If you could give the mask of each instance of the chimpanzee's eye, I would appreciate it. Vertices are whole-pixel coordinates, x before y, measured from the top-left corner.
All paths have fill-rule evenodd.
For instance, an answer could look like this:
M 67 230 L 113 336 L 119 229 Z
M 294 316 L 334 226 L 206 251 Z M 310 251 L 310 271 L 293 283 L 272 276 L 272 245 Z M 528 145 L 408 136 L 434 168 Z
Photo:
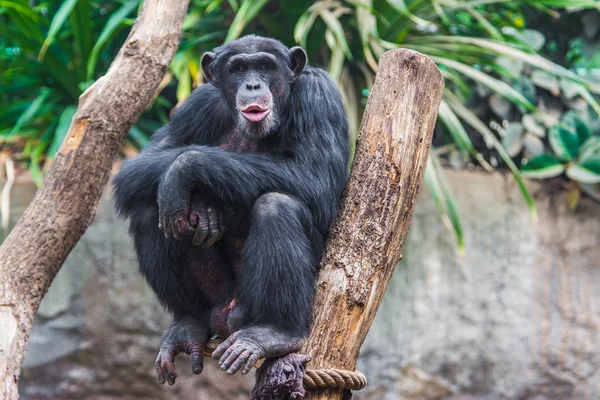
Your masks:
M 238 65 L 234 66 L 233 71 L 237 73 L 244 73 L 246 70 L 246 66 L 242 64 L 236 64 Z
M 267 64 L 263 64 L 265 63 L 261 64 L 260 64 L 259 69 L 261 72 L 265 72 L 268 71 L 268 67 Z

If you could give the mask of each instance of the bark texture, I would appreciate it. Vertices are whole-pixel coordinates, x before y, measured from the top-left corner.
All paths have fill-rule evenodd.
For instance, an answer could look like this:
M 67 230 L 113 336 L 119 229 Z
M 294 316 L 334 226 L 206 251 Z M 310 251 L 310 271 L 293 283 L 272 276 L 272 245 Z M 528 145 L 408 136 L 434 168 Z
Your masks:
M 393 271 L 401 256 L 402 246 L 406 237 L 425 168 L 444 84 L 440 71 L 430 59 L 414 51 L 401 49 L 387 52 L 381 58 L 378 72 L 365 111 L 351 175 L 336 223 L 332 227 L 322 262 L 314 308 L 314 320 L 311 334 L 300 354 L 311 354 L 312 360 L 306 368 L 313 369 L 334 368 L 354 370 L 361 345 L 366 337 Z M 337 389 L 309 392 L 307 399 L 341 399 L 344 391 Z
M 180 33 L 188 4 L 188 0 L 147 0 L 144 5 L 131 33 L 105 76 L 101 78 L 81 96 L 77 112 L 60 150 L 54 159 L 42 186 L 20 220 L 0 248 L 0 363 L 0 398 L 8 400 L 18 398 L 17 384 L 33 318 L 43 296 L 68 255 L 94 217 L 96 208 L 122 140 L 152 98 L 178 46 Z

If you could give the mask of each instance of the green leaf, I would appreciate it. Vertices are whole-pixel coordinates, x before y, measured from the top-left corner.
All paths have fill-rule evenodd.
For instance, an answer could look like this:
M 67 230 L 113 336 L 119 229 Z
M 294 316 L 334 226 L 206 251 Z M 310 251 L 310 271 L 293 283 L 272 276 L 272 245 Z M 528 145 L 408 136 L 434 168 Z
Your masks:
M 443 57 L 431 56 L 430 58 L 435 62 L 449 67 L 486 86 L 495 92 L 505 97 L 511 101 L 531 111 L 535 111 L 536 107 L 520 93 L 506 83 L 494 78 L 489 75 L 463 63 Z
M 226 42 L 239 38 L 246 25 L 257 15 L 267 2 L 267 0 L 244 0 L 236 14 L 234 19 L 229 28 L 225 41 Z
M 575 110 L 571 110 L 564 114 L 561 123 L 566 127 L 572 132 L 576 132 L 579 138 L 580 143 L 583 143 L 591 137 L 591 133 L 589 128 L 585 121 L 581 117 Z
M 67 134 L 71 124 L 74 115 L 77 109 L 77 106 L 70 106 L 65 108 L 60 117 L 58 125 L 54 135 L 54 138 L 50 147 L 47 153 L 48 158 L 52 158 L 57 153 L 61 146 L 64 139 Z
M 46 52 L 48 48 L 52 43 L 65 22 L 67 18 L 72 11 L 76 4 L 77 4 L 78 0 L 65 0 L 61 5 L 59 9 L 55 15 L 50 25 L 47 36 L 43 44 L 38 56 L 38 60 L 43 60 L 45 56 Z
M 558 78 L 554 75 L 548 72 L 541 70 L 537 70 L 532 73 L 531 78 L 535 85 L 549 91 L 553 94 L 556 95 L 560 94 L 560 86 Z
M 129 0 L 109 17 L 90 54 L 87 64 L 87 80 L 92 80 L 94 76 L 97 60 L 101 51 L 110 38 L 122 25 L 123 20 L 127 18 L 130 14 L 137 6 L 139 0 Z
M 584 160 L 590 157 L 600 156 L 600 136 L 593 136 L 586 141 L 581 145 L 578 157 L 580 161 Z
M 501 158 L 506 164 L 512 173 L 518 185 L 522 195 L 526 202 L 533 221 L 537 224 L 538 218 L 537 211 L 534 198 L 528 189 L 522 174 L 514 162 L 510 157 L 496 136 L 491 130 L 474 112 L 469 109 L 453 94 L 446 89 L 444 96 L 454 112 L 464 121 L 484 137 L 485 143 L 493 147 L 497 151 Z
M 28 108 L 21 114 L 16 123 L 10 132 L 9 136 L 16 136 L 24 125 L 29 122 L 33 118 L 45 101 L 51 92 L 47 89 L 42 89 L 41 93 L 33 100 Z
M 493 168 L 475 148 L 468 134 L 456 115 L 451 109 L 445 101 L 442 101 L 440 106 L 439 115 L 440 119 L 445 124 L 453 138 L 454 141 L 466 161 L 468 158 L 468 154 L 470 154 L 475 158 L 476 158 L 482 167 L 491 172 Z
M 442 170 L 437 161 L 435 153 L 431 152 L 428 160 L 424 178 L 425 183 L 429 191 L 432 196 L 441 215 L 444 223 L 448 229 L 456 234 L 460 255 L 464 254 L 465 249 L 464 234 L 460 214 L 455 200 L 453 197 L 448 185 L 445 181 Z
M 552 149 L 559 159 L 566 161 L 569 161 L 576 157 L 579 151 L 580 142 L 577 134 L 559 125 L 554 125 L 550 130 L 548 134 L 549 143 Z
M 586 159 L 579 162 L 579 165 L 588 170 L 593 172 L 597 174 L 600 174 L 600 155 L 590 157 Z
M 600 171 L 596 172 L 582 165 L 574 164 L 568 167 L 566 171 L 566 175 L 571 179 L 578 182 L 588 184 L 593 184 L 600 183 Z M 600 167 L 600 165 L 590 165 L 594 168 Z M 600 163 L 600 160 L 596 161 Z
M 523 175 L 529 178 L 540 179 L 555 177 L 561 175 L 565 170 L 564 166 L 553 154 L 544 153 L 533 158 L 524 163 L 521 168 Z

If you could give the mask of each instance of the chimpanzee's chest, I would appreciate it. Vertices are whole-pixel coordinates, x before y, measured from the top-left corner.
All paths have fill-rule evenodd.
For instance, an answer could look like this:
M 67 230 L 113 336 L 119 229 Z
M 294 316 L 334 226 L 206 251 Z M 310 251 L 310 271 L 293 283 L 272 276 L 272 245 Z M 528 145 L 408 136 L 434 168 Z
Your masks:
M 261 148 L 260 144 L 255 140 L 249 138 L 243 135 L 238 128 L 234 128 L 233 130 L 222 135 L 218 141 L 217 146 L 226 150 L 237 152 L 260 152 Z

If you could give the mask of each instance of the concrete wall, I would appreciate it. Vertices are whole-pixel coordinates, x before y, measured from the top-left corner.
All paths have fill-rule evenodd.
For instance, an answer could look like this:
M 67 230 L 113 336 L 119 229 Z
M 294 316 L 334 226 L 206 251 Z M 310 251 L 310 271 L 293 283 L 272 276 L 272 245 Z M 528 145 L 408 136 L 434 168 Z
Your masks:
M 561 193 L 549 194 L 533 183 L 541 222 L 534 224 L 510 176 L 447 172 L 462 211 L 467 243 L 467 255 L 458 257 L 453 238 L 444 227 L 431 199 L 423 193 L 417 208 L 402 263 L 398 266 L 373 326 L 362 349 L 359 368 L 369 376 L 368 389 L 355 394 L 356 399 L 406 400 L 435 399 L 469 400 L 500 399 L 539 400 L 600 399 L 600 206 L 585 199 L 576 215 L 566 211 Z M 228 377 L 209 361 L 201 377 L 192 376 L 186 356 L 178 357 L 178 383 L 172 387 L 161 387 L 155 382 L 153 364 L 161 334 L 170 321 L 138 274 L 134 253 L 123 222 L 116 219 L 109 198 L 104 198 L 95 220 L 56 278 L 39 311 L 21 381 L 22 399 L 246 399 L 253 382 L 252 377 Z M 29 185 L 17 185 L 13 201 L 22 205 L 32 191 Z

